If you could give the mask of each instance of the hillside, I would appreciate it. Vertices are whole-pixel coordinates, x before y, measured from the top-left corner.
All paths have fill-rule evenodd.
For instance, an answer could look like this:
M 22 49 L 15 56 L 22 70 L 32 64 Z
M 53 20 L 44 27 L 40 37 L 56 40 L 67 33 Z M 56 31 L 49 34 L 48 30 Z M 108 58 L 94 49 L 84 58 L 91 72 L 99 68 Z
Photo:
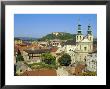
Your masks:
M 37 40 L 37 38 L 29 37 L 14 37 L 14 40 L 21 39 L 19 40 L 28 41 L 32 41 Z
M 66 40 L 73 39 L 75 37 L 75 33 L 74 35 L 69 33 L 61 32 L 53 32 L 55 33 L 48 34 L 45 36 L 39 39 L 40 40 L 44 41 L 47 40 L 51 40 L 55 39 Z

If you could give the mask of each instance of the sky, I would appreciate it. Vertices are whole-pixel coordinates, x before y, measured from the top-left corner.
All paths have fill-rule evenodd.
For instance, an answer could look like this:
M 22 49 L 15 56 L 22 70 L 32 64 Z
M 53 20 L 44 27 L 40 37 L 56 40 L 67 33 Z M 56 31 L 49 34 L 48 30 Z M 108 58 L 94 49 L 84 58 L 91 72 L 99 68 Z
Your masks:
M 96 38 L 97 36 L 97 15 L 95 14 L 15 14 L 14 17 L 14 36 L 17 37 L 30 37 L 39 38 L 46 35 L 51 33 L 54 32 L 67 32 L 72 34 L 76 34 L 77 32 L 78 24 L 81 24 L 82 33 L 85 34 L 83 35 L 87 34 L 87 26 L 90 24 L 92 28 L 93 34 Z

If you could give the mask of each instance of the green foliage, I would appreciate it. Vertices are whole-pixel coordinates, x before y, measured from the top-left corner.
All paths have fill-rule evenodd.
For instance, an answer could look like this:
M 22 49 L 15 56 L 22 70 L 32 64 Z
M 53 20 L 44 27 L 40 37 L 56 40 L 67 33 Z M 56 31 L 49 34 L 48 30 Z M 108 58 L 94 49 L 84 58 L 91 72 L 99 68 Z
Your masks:
M 43 41 L 56 39 L 64 40 L 73 39 L 75 38 L 75 33 L 74 35 L 69 33 L 61 32 L 60 31 L 58 35 L 53 34 L 49 34 L 45 36 L 40 39 L 39 40 L 39 41 Z
M 90 72 L 85 72 L 80 75 L 82 76 L 96 76 L 98 74 L 96 72 L 92 72 L 88 71 Z
M 16 60 L 16 62 L 20 61 L 24 61 L 24 59 L 22 55 L 21 54 L 20 50 L 18 50 Z
M 44 68 L 53 69 L 57 69 L 59 67 L 56 65 L 51 65 L 53 64 L 49 65 L 42 62 L 40 62 L 38 63 L 28 64 L 29 67 L 33 69 L 40 69 Z
M 19 49 L 18 50 L 17 55 L 21 55 L 21 53 Z
M 61 66 L 69 66 L 71 63 L 71 56 L 67 54 L 63 54 L 59 59 L 58 61 Z
M 55 65 L 56 63 L 56 58 L 49 53 L 45 53 L 41 55 L 42 61 L 46 64 L 51 64 Z

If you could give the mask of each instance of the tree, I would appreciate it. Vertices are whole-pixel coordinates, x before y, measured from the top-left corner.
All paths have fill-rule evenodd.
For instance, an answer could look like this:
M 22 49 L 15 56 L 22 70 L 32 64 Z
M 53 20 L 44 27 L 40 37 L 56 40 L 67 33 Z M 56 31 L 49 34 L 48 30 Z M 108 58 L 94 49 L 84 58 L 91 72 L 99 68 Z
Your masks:
M 21 54 L 20 50 L 18 49 L 16 60 L 16 62 L 20 61 L 24 61 L 24 59 L 22 55 Z
M 95 72 L 87 71 L 89 72 L 85 72 L 80 75 L 84 76 L 96 76 L 98 74 Z
M 77 36 L 74 34 L 62 32 L 58 32 L 60 33 L 58 35 L 52 34 L 48 34 L 45 36 L 37 40 L 41 41 L 39 40 L 43 41 L 56 39 L 64 40 L 73 39 Z
M 71 63 L 71 56 L 67 54 L 63 54 L 58 60 L 59 64 L 62 66 L 69 66 Z
M 45 53 L 41 55 L 42 61 L 46 64 L 51 64 L 55 65 L 56 63 L 56 58 L 49 53 Z

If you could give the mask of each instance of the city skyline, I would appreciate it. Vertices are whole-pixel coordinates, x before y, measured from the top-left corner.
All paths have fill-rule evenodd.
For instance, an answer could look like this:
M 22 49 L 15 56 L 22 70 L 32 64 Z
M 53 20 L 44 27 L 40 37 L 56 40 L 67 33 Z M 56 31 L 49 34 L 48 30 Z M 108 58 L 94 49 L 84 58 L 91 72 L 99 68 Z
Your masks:
M 85 34 L 87 33 L 87 26 L 90 24 L 91 25 L 94 37 L 97 37 L 97 15 L 95 14 L 15 14 L 14 17 L 14 36 L 17 37 L 28 37 L 41 38 L 41 37 L 51 33 L 54 32 L 65 32 L 73 34 L 76 34 L 77 32 L 77 27 L 79 23 L 83 26 L 81 26 L 82 30 L 82 33 Z

